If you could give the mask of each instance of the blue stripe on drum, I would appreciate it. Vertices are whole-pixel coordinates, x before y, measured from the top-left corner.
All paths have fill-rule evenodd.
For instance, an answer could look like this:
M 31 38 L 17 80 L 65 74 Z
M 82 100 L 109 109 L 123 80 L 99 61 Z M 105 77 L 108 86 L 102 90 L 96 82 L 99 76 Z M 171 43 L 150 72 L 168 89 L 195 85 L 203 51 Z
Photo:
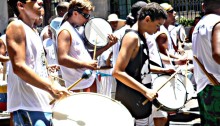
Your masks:
M 7 93 L 0 93 L 0 102 L 7 102 Z

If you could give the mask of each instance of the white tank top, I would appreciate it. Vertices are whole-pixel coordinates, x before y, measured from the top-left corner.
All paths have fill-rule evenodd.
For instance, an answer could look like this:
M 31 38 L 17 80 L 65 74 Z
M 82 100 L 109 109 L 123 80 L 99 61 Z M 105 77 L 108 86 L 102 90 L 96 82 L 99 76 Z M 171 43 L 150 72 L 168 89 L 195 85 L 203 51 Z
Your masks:
M 35 87 L 24 81 L 15 74 L 14 74 L 11 63 L 10 63 L 8 80 L 7 97 L 7 111 L 10 112 L 23 109 L 24 110 L 36 111 L 51 112 L 51 107 L 49 104 L 50 100 L 49 99 L 49 94 L 45 91 L 36 87 Z M 37 32 L 35 32 L 28 26 L 18 19 L 16 22 L 19 24 L 22 24 L 26 34 L 26 58 L 25 56 L 26 65 L 32 69 L 36 74 L 43 78 L 48 79 L 48 77 L 45 62 L 45 54 L 43 50 L 43 46 L 40 38 Z
M 212 57 L 212 49 L 211 45 L 212 37 L 213 26 L 218 22 L 220 21 L 220 16 L 214 14 L 210 14 L 203 17 L 196 26 L 193 33 L 192 38 L 193 46 L 192 51 L 193 49 L 193 55 L 196 55 L 201 63 L 202 63 L 207 71 L 207 72 L 211 73 L 220 83 L 220 65 L 215 62 Z M 194 65 L 194 72 L 195 78 L 197 85 L 197 91 L 199 92 L 204 89 L 206 85 L 211 83 L 198 65 L 196 62 Z
M 73 27 L 67 20 L 60 28 L 60 29 L 58 33 L 59 36 L 60 31 L 65 30 L 63 29 L 68 30 L 71 35 L 72 42 L 70 48 L 68 55 L 78 60 L 85 61 L 93 60 L 92 59 L 90 55 L 84 45 L 84 43 L 77 32 Z M 81 68 L 77 69 L 69 68 L 66 67 L 61 65 L 61 68 L 62 76 L 65 81 L 66 88 L 67 87 L 74 83 L 81 78 L 83 73 L 86 69 L 87 68 Z M 90 78 L 83 80 L 72 89 L 73 90 L 82 89 L 90 87 L 93 83 L 95 79 L 95 74 L 94 71 L 92 75 Z

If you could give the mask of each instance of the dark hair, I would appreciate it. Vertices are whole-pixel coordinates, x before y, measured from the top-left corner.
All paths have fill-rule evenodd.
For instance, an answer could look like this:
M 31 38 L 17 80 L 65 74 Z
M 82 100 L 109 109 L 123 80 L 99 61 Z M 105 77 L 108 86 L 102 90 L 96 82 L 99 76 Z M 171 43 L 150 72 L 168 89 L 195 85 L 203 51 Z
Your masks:
M 220 0 L 204 0 L 205 12 L 205 14 L 213 13 L 213 10 L 218 9 L 220 8 L 220 3 L 219 5 Z
M 17 7 L 17 2 L 19 1 L 23 3 L 26 3 L 26 0 L 8 0 L 8 4 L 11 8 L 15 14 L 17 16 L 21 15 L 20 14 Z
M 141 9 L 139 13 L 138 20 L 142 20 L 145 19 L 146 16 L 150 16 L 151 20 L 154 21 L 158 19 L 164 18 L 162 19 L 167 19 L 167 13 L 158 3 L 152 2 L 153 3 L 148 3 L 146 6 Z
M 126 18 L 126 24 L 130 25 L 131 26 L 136 23 L 137 19 L 138 11 L 143 7 L 147 5 L 147 3 L 143 1 L 139 1 L 135 3 L 131 6 L 131 13 L 129 13 L 129 14 Z

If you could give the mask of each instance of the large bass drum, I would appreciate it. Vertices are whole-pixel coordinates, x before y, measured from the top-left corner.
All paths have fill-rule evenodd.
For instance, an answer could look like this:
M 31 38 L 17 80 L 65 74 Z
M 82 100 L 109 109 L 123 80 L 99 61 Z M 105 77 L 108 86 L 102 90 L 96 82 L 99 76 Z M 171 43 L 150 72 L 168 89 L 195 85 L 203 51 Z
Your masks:
M 55 126 L 134 126 L 134 120 L 133 118 L 127 109 L 121 103 L 106 96 L 100 94 L 94 93 L 88 93 L 82 92 L 84 93 L 75 93 L 72 95 L 64 99 L 57 102 L 53 108 L 53 114 L 52 125 Z
M 171 112 L 176 112 L 181 108 L 183 107 L 186 101 L 187 97 L 187 92 L 184 84 L 181 79 L 180 79 L 176 76 L 175 76 L 156 93 L 158 93 L 158 97 L 154 100 L 153 101 L 153 105 L 159 109 L 164 111 Z M 169 77 L 170 79 L 170 75 L 161 75 L 154 80 L 153 85 L 153 89 L 157 90 L 158 89 L 161 87 L 161 83 L 162 84 L 168 80 Z
M 91 19 L 86 23 L 85 28 L 85 37 L 87 40 L 87 44 L 88 48 L 93 49 L 95 45 L 97 48 L 101 48 L 107 45 L 108 43 L 108 35 L 112 34 L 113 32 L 113 31 L 110 25 L 105 19 L 99 18 L 93 18 Z

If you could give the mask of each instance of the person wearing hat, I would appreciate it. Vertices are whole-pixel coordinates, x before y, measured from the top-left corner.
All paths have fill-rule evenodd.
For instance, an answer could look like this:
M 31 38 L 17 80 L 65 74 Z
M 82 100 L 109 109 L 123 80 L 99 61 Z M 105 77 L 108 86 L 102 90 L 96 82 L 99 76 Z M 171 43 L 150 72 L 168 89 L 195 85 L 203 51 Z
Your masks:
M 170 31 L 170 27 L 174 26 L 175 21 L 176 23 L 175 15 L 176 17 L 176 13 L 171 5 L 167 3 L 161 3 L 160 6 L 161 6 L 167 11 L 168 15 L 168 17 L 163 26 L 160 27 L 160 33 L 165 33 L 166 34 L 165 38 L 161 39 L 159 38 L 163 37 L 162 34 L 159 35 L 158 38 L 158 42 L 157 40 L 158 46 L 158 48 L 161 48 L 160 52 L 166 55 L 169 55 L 174 58 L 178 58 L 180 56 L 179 53 L 183 54 L 184 50 L 182 49 L 182 45 L 180 41 L 177 40 L 177 33 L 172 32 L 172 28 Z M 159 41 L 159 40 L 163 40 L 161 41 L 167 40 L 168 42 L 168 50 L 169 54 L 167 54 L 166 49 L 160 44 L 158 43 L 164 43 Z
M 117 14 L 113 13 L 114 14 L 110 14 L 108 17 L 108 20 L 107 20 L 110 24 L 113 30 L 114 31 L 119 29 L 124 26 L 126 21 L 122 19 L 119 19 Z

